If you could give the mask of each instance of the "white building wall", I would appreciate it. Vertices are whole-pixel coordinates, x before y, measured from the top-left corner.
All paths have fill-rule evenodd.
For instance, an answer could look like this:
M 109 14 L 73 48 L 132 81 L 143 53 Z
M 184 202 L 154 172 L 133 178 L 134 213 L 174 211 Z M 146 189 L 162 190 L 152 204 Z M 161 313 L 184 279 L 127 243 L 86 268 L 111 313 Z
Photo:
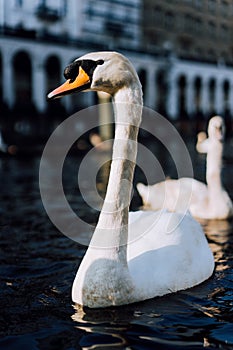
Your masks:
M 136 49 L 140 41 L 140 8 L 143 0 L 130 0 L 126 3 L 117 1 L 100 0 L 96 1 L 66 0 L 47 0 L 46 5 L 50 8 L 58 11 L 62 16 L 59 21 L 51 22 L 45 22 L 37 17 L 36 10 L 41 0 L 24 0 L 21 8 L 16 0 L 0 0 L 0 26 L 15 27 L 22 25 L 26 29 L 41 30 L 45 29 L 59 37 L 66 33 L 71 38 L 93 41 L 93 38 L 111 49 L 115 49 L 116 43 L 130 49 Z M 179 93 L 178 78 L 182 75 L 186 79 L 185 103 L 187 113 L 191 115 L 196 112 L 195 100 L 194 81 L 199 76 L 202 84 L 201 95 L 201 110 L 206 116 L 210 111 L 210 104 L 209 81 L 214 78 L 216 84 L 214 104 L 217 113 L 222 113 L 225 106 L 224 101 L 223 84 L 225 80 L 230 83 L 229 102 L 230 112 L 233 116 L 233 68 L 222 65 L 215 65 L 181 60 L 174 58 L 162 58 L 125 51 L 126 55 L 131 59 L 136 66 L 138 71 L 142 69 L 146 70 L 146 93 L 144 97 L 144 104 L 151 108 L 156 108 L 156 98 L 159 92 L 156 83 L 156 75 L 162 68 L 165 72 L 168 88 L 166 98 L 166 114 L 174 119 L 179 118 Z M 32 71 L 33 89 L 32 94 L 34 102 L 39 111 L 44 111 L 47 107 L 45 92 L 46 87 L 45 64 L 47 58 L 51 55 L 56 55 L 60 60 L 62 69 L 74 59 L 84 54 L 86 50 L 67 45 L 56 44 L 51 42 L 44 43 L 28 39 L 23 39 L 1 36 L 0 41 L 0 52 L 2 56 L 2 67 L 4 83 L 3 98 L 11 108 L 14 104 L 15 100 L 14 94 L 13 59 L 17 52 L 24 51 L 28 53 L 32 64 Z M 119 23 L 123 23 L 131 37 L 117 36 L 116 32 L 108 36 L 105 31 L 106 20 L 114 21 L 119 19 Z M 62 103 L 69 109 L 69 99 L 65 98 Z M 90 21 L 89 14 L 93 14 Z
M 173 68 L 173 74 L 176 76 L 184 75 L 187 80 L 187 88 L 186 92 L 188 96 L 186 94 L 187 104 L 187 109 L 190 113 L 193 110 L 192 103 L 195 104 L 194 97 L 194 86 L 193 82 L 195 78 L 200 77 L 202 82 L 201 95 L 201 109 L 204 114 L 210 112 L 210 104 L 209 106 L 210 98 L 208 88 L 209 82 L 213 77 L 216 82 L 215 99 L 215 108 L 217 113 L 222 113 L 224 108 L 223 87 L 223 81 L 226 80 L 231 83 L 233 79 L 233 69 L 230 67 L 222 66 L 220 67 L 216 65 L 198 62 L 192 62 L 188 61 L 176 60 L 175 65 Z M 166 111 L 168 112 L 168 115 L 170 111 L 172 118 L 177 118 L 178 116 L 177 104 L 174 102 L 177 101 L 177 86 L 173 78 L 170 81 L 171 88 L 168 105 L 171 109 Z M 231 105 L 230 110 L 233 115 L 233 110 Z M 233 98 L 232 91 L 231 92 L 231 98 Z
M 53 44 L 43 44 L 36 42 L 19 39 L 0 38 L 0 52 L 2 57 L 4 89 L 3 90 L 3 98 L 11 108 L 15 103 L 14 90 L 13 63 L 14 56 L 19 52 L 23 51 L 27 52 L 31 60 L 32 66 L 33 91 L 32 94 L 34 103 L 40 112 L 45 111 L 47 104 L 46 100 L 45 73 L 45 63 L 48 57 L 54 55 L 58 57 L 61 63 L 62 69 L 74 59 L 84 54 L 86 50 L 81 50 L 76 48 L 63 45 L 58 46 Z M 171 118 L 175 119 L 179 118 L 178 103 L 178 77 L 182 75 L 186 77 L 186 109 L 189 115 L 195 112 L 194 88 L 194 81 L 196 77 L 201 77 L 202 84 L 201 95 L 201 109 L 204 114 L 208 114 L 210 111 L 209 81 L 214 78 L 216 82 L 215 97 L 215 108 L 217 113 L 222 113 L 225 107 L 224 98 L 223 83 L 226 79 L 230 83 L 229 101 L 230 114 L 233 114 L 233 69 L 231 68 L 222 66 L 221 68 L 211 65 L 200 63 L 176 60 L 171 69 L 167 71 L 168 87 L 168 92 L 166 98 L 166 109 L 167 113 Z M 140 54 L 125 52 L 125 53 L 135 65 L 138 71 L 142 69 L 146 70 L 146 94 L 144 97 L 145 105 L 151 108 L 156 108 L 155 104 L 157 92 L 156 89 L 156 73 L 163 67 L 164 63 L 160 58 L 156 58 Z M 68 106 L 65 98 L 64 105 Z M 61 76 L 61 82 L 64 77 Z

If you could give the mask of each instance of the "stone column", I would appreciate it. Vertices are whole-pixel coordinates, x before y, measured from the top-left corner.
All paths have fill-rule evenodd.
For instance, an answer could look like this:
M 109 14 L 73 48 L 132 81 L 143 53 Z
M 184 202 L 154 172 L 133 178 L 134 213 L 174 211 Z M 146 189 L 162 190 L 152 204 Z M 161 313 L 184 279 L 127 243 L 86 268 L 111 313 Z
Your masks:
M 153 67 L 149 67 L 151 68 L 147 70 L 146 81 L 146 87 L 145 98 L 144 102 L 145 106 L 151 108 L 151 109 L 155 109 L 156 101 L 156 72 L 155 67 L 153 70 Z
M 5 48 L 2 52 L 2 60 L 3 78 L 3 82 L 4 86 L 2 90 L 3 96 L 3 101 L 7 104 L 9 108 L 12 108 L 15 102 L 15 91 L 14 87 L 13 66 L 13 60 L 12 53 L 10 52 L 6 49 Z
M 230 114 L 233 115 L 233 81 L 230 82 L 229 92 L 228 107 L 229 105 Z
M 35 106 L 39 112 L 44 112 L 46 108 L 46 93 L 45 72 L 44 66 L 42 60 L 38 57 L 34 56 L 32 60 L 32 99 Z
M 216 80 L 215 98 L 215 109 L 216 113 L 221 115 L 223 113 L 224 109 L 224 93 L 223 84 L 222 80 Z
M 172 119 L 177 119 L 178 115 L 178 95 L 177 80 L 177 76 L 173 74 L 169 74 L 167 81 L 168 86 L 166 100 L 166 114 Z
M 194 87 L 194 79 L 192 76 L 188 76 L 187 79 L 187 84 L 185 94 L 186 92 L 186 110 L 189 117 L 192 116 L 195 111 L 195 104 Z
M 0 0 L 0 27 L 1 27 L 3 28 L 5 24 L 5 11 L 4 0 Z

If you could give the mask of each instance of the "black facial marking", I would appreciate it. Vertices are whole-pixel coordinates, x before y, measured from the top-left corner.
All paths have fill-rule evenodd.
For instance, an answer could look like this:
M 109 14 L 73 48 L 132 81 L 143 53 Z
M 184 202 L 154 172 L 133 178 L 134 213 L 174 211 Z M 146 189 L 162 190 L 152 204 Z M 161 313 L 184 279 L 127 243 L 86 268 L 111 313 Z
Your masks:
M 104 60 L 100 59 L 101 60 L 97 60 L 96 63 L 97 65 L 101 65 L 104 64 Z
M 75 80 L 78 75 L 79 71 L 79 67 L 80 65 L 79 61 L 75 62 L 74 62 L 67 66 L 64 71 L 64 76 L 66 80 L 70 79 L 72 83 Z
M 98 61 L 91 60 L 85 59 L 87 60 L 79 60 L 72 63 L 66 67 L 64 71 L 64 76 L 66 80 L 70 79 L 70 83 L 72 83 L 77 77 L 79 73 L 79 67 L 83 67 L 81 68 L 87 73 L 91 80 L 94 71 L 97 66 L 98 65 L 102 65 L 104 62 L 104 60 L 96 60 Z

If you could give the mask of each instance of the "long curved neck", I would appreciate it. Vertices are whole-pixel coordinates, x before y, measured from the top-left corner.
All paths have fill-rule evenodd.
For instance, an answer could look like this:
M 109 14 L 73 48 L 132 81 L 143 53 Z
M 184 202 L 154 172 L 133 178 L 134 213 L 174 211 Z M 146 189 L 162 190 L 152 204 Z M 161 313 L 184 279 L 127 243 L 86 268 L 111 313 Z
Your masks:
M 115 135 L 113 147 L 112 160 L 108 184 L 105 199 L 98 223 L 90 245 L 111 248 L 106 250 L 111 257 L 118 259 L 126 263 L 126 257 L 128 234 L 128 214 L 131 195 L 132 183 L 137 154 L 137 143 L 138 129 L 141 121 L 142 105 L 142 94 L 137 82 L 134 86 L 119 90 L 114 96 L 113 100 L 115 117 Z
M 214 191 L 221 189 L 222 189 L 221 172 L 222 166 L 222 162 L 223 144 L 217 140 L 210 140 L 209 145 L 206 162 L 206 181 L 208 185 L 208 188 Z

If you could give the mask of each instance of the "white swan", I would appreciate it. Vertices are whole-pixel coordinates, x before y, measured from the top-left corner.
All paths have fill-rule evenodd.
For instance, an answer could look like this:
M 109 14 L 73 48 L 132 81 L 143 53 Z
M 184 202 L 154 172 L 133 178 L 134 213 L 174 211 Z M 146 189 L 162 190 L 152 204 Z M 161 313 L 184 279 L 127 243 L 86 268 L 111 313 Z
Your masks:
M 101 52 L 88 54 L 76 60 L 65 69 L 64 74 L 67 81 L 48 95 L 49 99 L 59 97 L 76 91 L 87 90 L 101 90 L 112 94 L 114 102 L 115 121 L 116 125 L 111 168 L 105 200 L 92 240 L 80 265 L 72 289 L 72 298 L 75 303 L 94 308 L 126 304 L 140 301 L 191 287 L 200 283 L 210 277 L 214 268 L 213 256 L 200 225 L 189 215 L 183 217 L 179 214 L 164 212 L 153 212 L 140 211 L 129 214 L 130 197 L 137 152 L 137 138 L 142 112 L 142 95 L 141 86 L 137 75 L 131 63 L 121 54 L 113 52 Z
M 153 210 L 157 210 L 163 207 L 171 211 L 179 211 L 181 206 L 188 208 L 192 215 L 198 218 L 207 219 L 225 219 L 233 216 L 233 207 L 231 199 L 223 187 L 221 177 L 222 161 L 223 145 L 225 130 L 224 120 L 219 116 L 215 116 L 210 119 L 208 127 L 208 139 L 204 132 L 199 133 L 196 147 L 198 152 L 207 154 L 206 165 L 206 179 L 207 185 L 201 182 L 191 178 L 181 178 L 177 180 L 170 179 L 151 186 L 146 186 L 141 183 L 137 184 L 137 189 L 143 201 L 144 206 Z

